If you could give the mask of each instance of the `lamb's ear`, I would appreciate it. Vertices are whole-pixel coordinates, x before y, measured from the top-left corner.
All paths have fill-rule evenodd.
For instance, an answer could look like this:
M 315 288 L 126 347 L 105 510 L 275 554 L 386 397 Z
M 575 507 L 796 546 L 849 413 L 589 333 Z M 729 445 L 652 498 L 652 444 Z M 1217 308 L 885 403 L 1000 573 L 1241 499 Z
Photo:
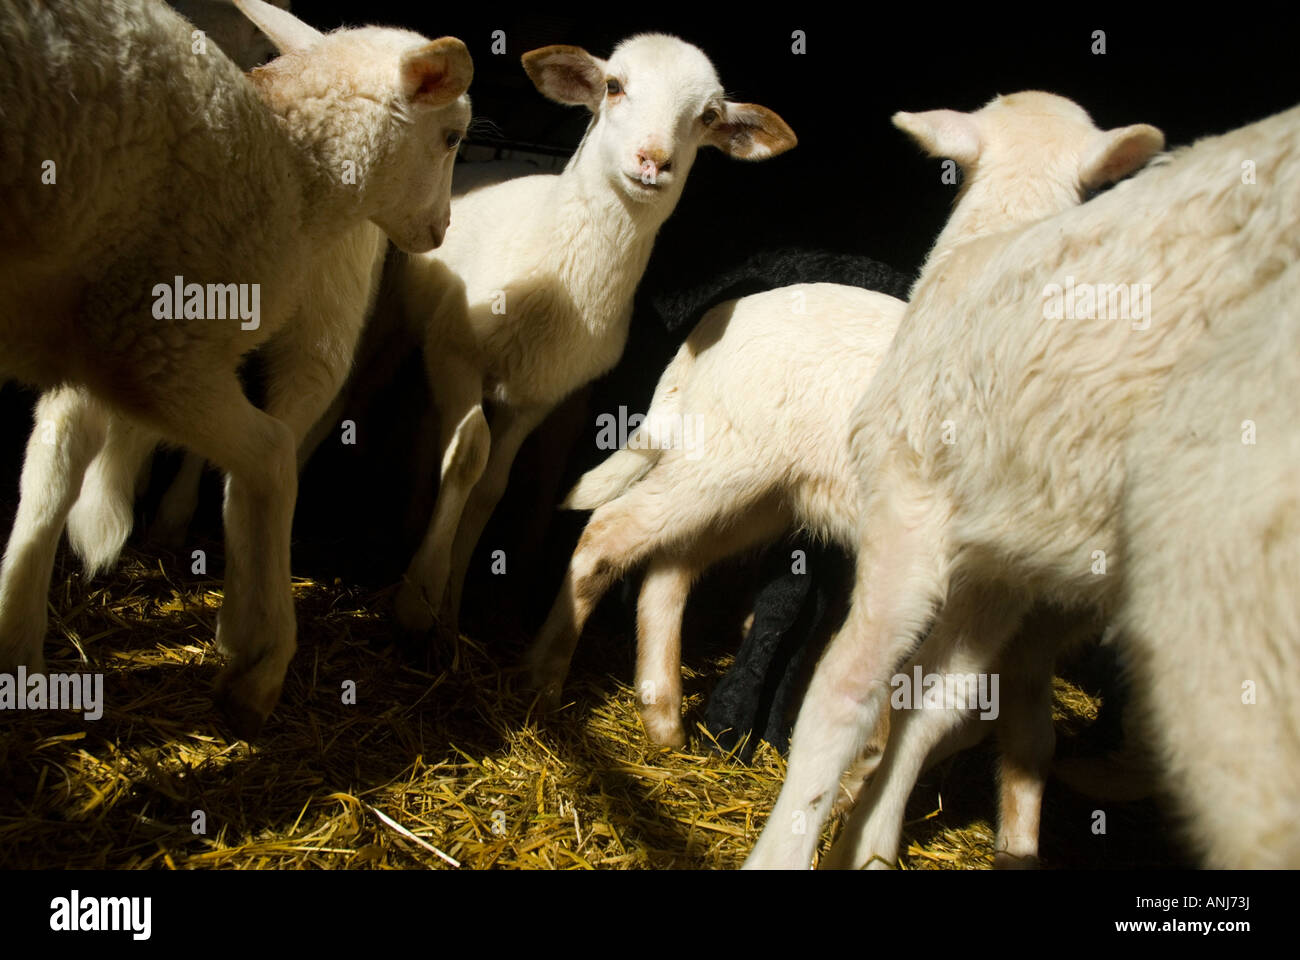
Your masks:
M 754 161 L 763 160 L 783 153 L 797 145 L 797 139 L 793 131 L 780 116 L 762 105 L 726 101 L 722 115 L 709 119 L 709 110 L 702 119 L 707 127 L 704 142 L 721 150 L 734 158 Z
M 473 63 L 466 45 L 456 37 L 443 37 L 403 54 L 401 66 L 402 93 L 408 101 L 432 107 L 442 107 L 452 102 L 465 93 L 473 78 Z
M 323 38 L 323 34 L 278 6 L 259 0 L 233 0 L 236 7 L 264 33 L 282 54 L 302 52 L 313 46 Z
M 982 143 L 977 120 L 970 114 L 944 109 L 917 113 L 898 112 L 893 115 L 892 121 L 895 126 L 910 135 L 925 152 L 932 157 L 952 159 L 962 166 L 973 164 L 978 158 Z
M 1164 147 L 1164 134 L 1157 128 L 1143 123 L 1096 133 L 1081 163 L 1080 182 L 1085 188 L 1092 189 L 1117 181 L 1140 168 Z
M 527 52 L 522 57 L 523 67 L 538 90 L 549 99 L 567 105 L 583 105 L 595 111 L 606 94 L 606 62 L 590 54 L 580 47 L 568 45 L 552 45 Z

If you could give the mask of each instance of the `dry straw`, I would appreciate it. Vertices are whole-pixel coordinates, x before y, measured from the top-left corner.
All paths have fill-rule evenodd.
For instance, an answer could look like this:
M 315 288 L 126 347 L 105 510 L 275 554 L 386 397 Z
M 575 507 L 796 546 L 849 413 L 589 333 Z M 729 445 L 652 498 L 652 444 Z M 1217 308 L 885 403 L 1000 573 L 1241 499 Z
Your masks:
M 300 645 L 277 709 L 255 745 L 233 740 L 213 711 L 208 691 L 221 662 L 210 643 L 220 583 L 168 575 L 160 561 L 131 554 L 116 573 L 87 584 L 73 567 L 56 570 L 48 648 L 52 670 L 97 670 L 105 673 L 103 719 L 91 722 L 70 711 L 0 716 L 0 868 L 451 869 L 733 868 L 741 865 L 774 802 L 784 773 L 783 759 L 764 743 L 749 766 L 714 750 L 701 727 L 683 752 L 654 748 L 646 742 L 628 684 L 605 671 L 626 665 L 628 637 L 588 638 L 575 665 L 567 706 L 554 716 L 536 716 L 511 669 L 526 638 L 506 635 L 486 644 L 462 637 L 454 649 L 434 651 L 430 670 L 414 669 L 380 646 L 388 637 L 387 596 L 314 581 L 295 580 Z M 987 746 L 939 767 L 915 790 L 900 862 L 907 869 L 988 867 L 991 862 L 995 757 Z M 1089 802 L 1049 787 L 1049 817 L 1044 826 L 1045 852 L 1062 861 L 1117 865 L 1113 841 L 1089 835 Z M 702 662 L 688 655 L 688 705 L 697 717 L 703 694 L 728 665 L 725 656 Z M 1063 684 L 1057 697 L 1063 731 L 1088 728 L 1097 702 Z M 1164 827 L 1139 805 L 1133 815 L 1112 813 L 1112 827 L 1160 834 Z M 344 703 L 344 686 L 355 683 L 355 704 Z

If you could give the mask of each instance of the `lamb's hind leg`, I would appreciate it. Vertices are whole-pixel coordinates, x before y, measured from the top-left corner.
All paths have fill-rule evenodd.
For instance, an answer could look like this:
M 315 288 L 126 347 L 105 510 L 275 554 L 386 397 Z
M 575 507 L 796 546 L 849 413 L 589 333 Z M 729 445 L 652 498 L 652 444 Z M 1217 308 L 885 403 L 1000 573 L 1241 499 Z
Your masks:
M 266 412 L 289 427 L 295 436 L 299 471 L 322 441 L 333 423 L 325 417 L 343 406 L 335 403 L 345 382 L 360 336 L 370 299 L 365 277 L 353 275 L 339 278 L 327 289 L 312 288 L 305 303 L 286 326 L 263 348 L 267 371 Z M 182 542 L 196 511 L 205 462 L 199 457 L 187 452 L 178 473 L 163 498 L 151 534 L 156 541 L 174 547 Z
M 714 563 L 779 535 L 790 524 L 790 518 L 773 504 L 726 518 L 694 542 L 678 544 L 670 551 L 655 555 L 648 565 L 638 602 L 637 667 L 636 686 L 639 708 L 650 741 L 675 748 L 685 745 L 686 737 L 682 723 L 681 640 L 682 621 L 692 582 Z
M 44 393 L 36 404 L 33 429 L 29 438 L 20 481 L 20 501 L 0 571 L 0 672 L 10 672 L 21 664 L 34 673 L 44 673 L 43 643 L 46 631 L 48 594 L 56 550 L 69 511 L 78 496 L 87 467 L 103 443 L 107 419 L 101 406 L 80 388 L 64 386 Z
M 201 483 L 207 464 L 203 458 L 187 451 L 183 455 L 179 469 L 160 501 L 157 513 L 147 532 L 148 539 L 153 543 L 169 549 L 179 549 L 184 542 L 198 505 Z
M 1029 615 L 1002 657 L 1002 707 L 997 727 L 1001 751 L 999 789 L 999 820 L 994 865 L 999 868 L 1037 867 L 1038 863 L 1038 843 L 1043 793 L 1054 755 L 1055 733 L 1052 721 L 1052 680 L 1057 655 L 1063 648 L 1100 632 L 1100 624 L 1086 615 L 1042 604 Z
M 721 512 L 740 500 L 734 493 L 701 489 L 698 484 L 685 484 L 678 471 L 658 466 L 619 497 L 599 506 L 591 516 L 572 557 L 563 582 L 546 621 L 528 656 L 532 681 L 550 706 L 556 704 L 585 621 L 608 588 L 630 569 L 647 558 L 682 544 L 696 544 L 712 530 Z

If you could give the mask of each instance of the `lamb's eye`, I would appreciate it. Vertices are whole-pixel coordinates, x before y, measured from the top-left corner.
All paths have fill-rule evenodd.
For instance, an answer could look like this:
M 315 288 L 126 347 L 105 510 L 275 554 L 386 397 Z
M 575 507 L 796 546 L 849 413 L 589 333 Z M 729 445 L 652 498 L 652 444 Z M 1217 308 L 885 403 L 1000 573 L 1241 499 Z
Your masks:
M 607 81 L 607 93 L 611 96 L 620 95 L 623 91 L 620 81 L 614 78 L 609 78 Z
M 462 133 L 454 132 L 447 135 L 446 142 L 448 149 L 455 149 L 460 143 L 462 139 Z
M 701 122 L 706 126 L 711 126 L 716 121 L 718 114 L 716 110 L 712 109 L 707 109 L 701 116 Z

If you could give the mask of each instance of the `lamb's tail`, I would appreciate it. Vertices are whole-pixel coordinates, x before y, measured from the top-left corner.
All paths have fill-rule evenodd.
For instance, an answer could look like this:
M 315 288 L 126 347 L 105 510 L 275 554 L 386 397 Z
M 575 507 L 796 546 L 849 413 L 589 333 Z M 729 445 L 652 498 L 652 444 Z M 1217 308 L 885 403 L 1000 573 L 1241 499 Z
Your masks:
M 86 471 L 78 497 L 68 515 L 66 528 L 70 546 L 82 561 L 88 577 L 114 567 L 133 526 L 136 486 L 142 468 L 158 439 L 119 420 L 112 420 L 106 440 Z
M 561 509 L 578 510 L 592 510 L 618 497 L 647 473 L 659 459 L 663 451 L 655 449 L 637 449 L 627 448 L 616 451 L 602 463 L 583 475 L 561 503 Z M 630 444 L 640 430 L 629 439 Z
M 627 440 L 626 448 L 616 451 L 598 466 L 583 475 L 561 504 L 561 509 L 592 510 L 616 498 L 644 477 L 660 460 L 665 452 L 665 439 L 672 436 L 673 421 L 680 417 L 681 388 L 686 381 L 693 363 L 692 353 L 683 347 L 669 364 L 660 379 L 644 420 Z

